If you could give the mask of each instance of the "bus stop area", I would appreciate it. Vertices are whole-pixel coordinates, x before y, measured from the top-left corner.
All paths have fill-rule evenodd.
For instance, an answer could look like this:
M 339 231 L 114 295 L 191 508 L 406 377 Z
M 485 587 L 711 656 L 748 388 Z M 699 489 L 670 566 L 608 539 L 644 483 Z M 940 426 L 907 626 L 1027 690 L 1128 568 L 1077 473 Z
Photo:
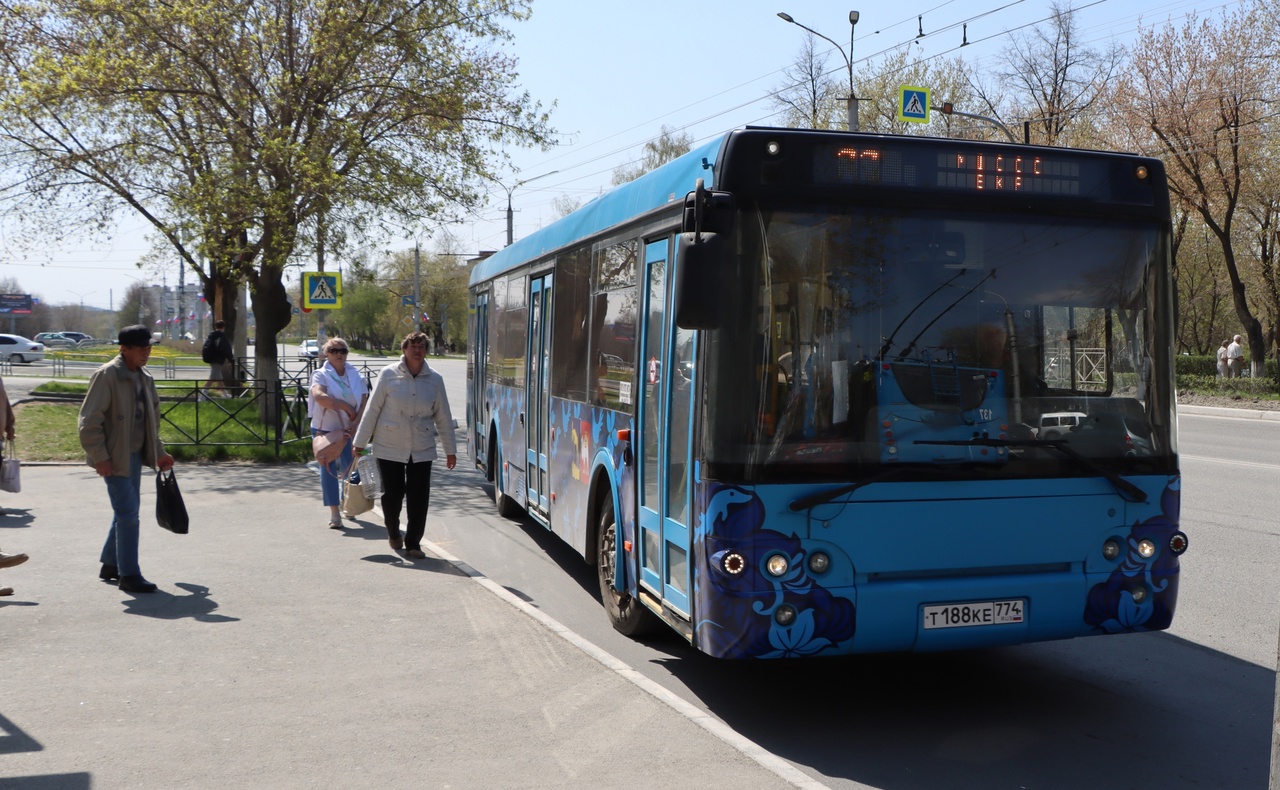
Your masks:
M 511 603 L 466 564 L 433 554 L 413 562 L 389 548 L 378 511 L 327 530 L 314 470 L 304 466 L 180 465 L 176 468 L 193 524 L 189 535 L 165 533 L 154 521 L 154 485 L 144 469 L 141 541 L 142 572 L 161 590 L 134 596 L 98 579 L 98 555 L 111 518 L 106 488 L 86 465 L 24 465 L 21 494 L 0 494 L 0 550 L 31 555 L 28 563 L 0 571 L 0 585 L 15 587 L 16 595 L 0 599 L 0 788 L 239 787 L 633 787 L 819 787 L 793 768 L 791 777 L 770 770 L 699 722 L 626 679 L 629 669 L 608 666 Z M 482 490 L 454 472 L 435 479 L 427 539 L 436 520 L 475 517 Z

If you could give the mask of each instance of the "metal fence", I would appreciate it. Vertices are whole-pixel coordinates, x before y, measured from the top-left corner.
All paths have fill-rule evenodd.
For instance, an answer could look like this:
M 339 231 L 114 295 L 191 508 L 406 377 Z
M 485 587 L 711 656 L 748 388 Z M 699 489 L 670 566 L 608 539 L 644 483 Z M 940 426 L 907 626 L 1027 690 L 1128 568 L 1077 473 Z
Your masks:
M 278 457 L 283 446 L 312 438 L 307 405 L 309 389 L 318 361 L 309 359 L 301 369 L 290 371 L 278 359 L 276 380 L 255 378 L 253 358 L 242 357 L 235 360 L 240 381 L 227 386 L 227 398 L 204 391 L 205 377 L 179 379 L 179 371 L 204 373 L 208 366 L 203 363 L 189 364 L 194 358 L 153 358 L 147 367 L 155 380 L 161 403 L 161 428 L 166 444 L 176 446 L 271 446 Z M 71 361 L 62 355 L 48 357 L 53 378 L 88 377 L 99 366 L 114 357 L 115 353 L 98 355 L 78 354 Z M 371 389 L 373 378 L 380 369 L 395 360 L 389 359 L 372 368 L 368 362 L 350 362 L 362 375 Z M 0 376 L 12 375 L 15 366 L 6 360 L 0 360 Z M 88 363 L 80 366 L 68 365 L 68 361 Z

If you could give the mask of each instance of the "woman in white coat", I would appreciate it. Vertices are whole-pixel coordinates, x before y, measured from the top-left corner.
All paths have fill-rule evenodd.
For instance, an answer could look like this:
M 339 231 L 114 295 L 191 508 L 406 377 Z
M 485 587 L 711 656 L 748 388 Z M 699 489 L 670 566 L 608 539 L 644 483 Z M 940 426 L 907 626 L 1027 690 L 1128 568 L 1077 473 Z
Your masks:
M 398 550 L 404 548 L 409 558 L 425 558 L 420 546 L 424 532 L 430 497 L 431 467 L 437 456 L 437 437 L 443 445 L 448 470 L 456 466 L 456 442 L 452 419 L 442 377 L 425 363 L 427 336 L 415 331 L 403 338 L 401 359 L 380 372 L 354 438 L 355 453 L 360 456 L 368 445 L 377 461 L 384 491 L 381 502 L 391 547 Z M 399 524 L 402 503 L 407 503 L 407 528 L 402 540 Z

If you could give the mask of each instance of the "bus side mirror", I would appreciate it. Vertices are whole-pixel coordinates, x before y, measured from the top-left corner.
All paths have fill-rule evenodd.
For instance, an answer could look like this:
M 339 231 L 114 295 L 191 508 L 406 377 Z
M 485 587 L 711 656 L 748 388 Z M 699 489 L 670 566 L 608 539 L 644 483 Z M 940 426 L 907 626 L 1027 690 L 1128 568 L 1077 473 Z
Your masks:
M 684 233 L 680 235 L 678 248 L 675 317 L 676 325 L 684 329 L 714 329 L 719 327 L 719 306 L 722 299 L 721 291 L 724 285 L 725 241 L 724 235 L 704 232 L 700 234 Z

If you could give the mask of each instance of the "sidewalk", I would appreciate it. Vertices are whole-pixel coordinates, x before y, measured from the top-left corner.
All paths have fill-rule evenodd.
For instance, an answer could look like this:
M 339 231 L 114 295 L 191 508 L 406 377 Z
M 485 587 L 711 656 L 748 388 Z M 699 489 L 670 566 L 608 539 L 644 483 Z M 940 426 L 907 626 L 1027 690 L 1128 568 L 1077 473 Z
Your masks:
M 315 475 L 303 466 L 181 466 L 178 473 L 192 518 L 192 534 L 176 537 L 154 525 L 154 483 L 143 477 L 142 570 L 162 591 L 133 597 L 97 579 L 98 555 L 110 518 L 105 487 L 86 466 L 24 467 L 21 495 L 0 494 L 0 549 L 31 554 L 28 564 L 0 571 L 0 581 L 18 591 L 1 601 L 0 788 L 446 787 L 459 788 L 591 787 L 788 787 L 788 783 L 557 635 L 438 556 L 410 563 L 389 549 L 379 517 L 370 514 L 342 532 L 326 529 Z

